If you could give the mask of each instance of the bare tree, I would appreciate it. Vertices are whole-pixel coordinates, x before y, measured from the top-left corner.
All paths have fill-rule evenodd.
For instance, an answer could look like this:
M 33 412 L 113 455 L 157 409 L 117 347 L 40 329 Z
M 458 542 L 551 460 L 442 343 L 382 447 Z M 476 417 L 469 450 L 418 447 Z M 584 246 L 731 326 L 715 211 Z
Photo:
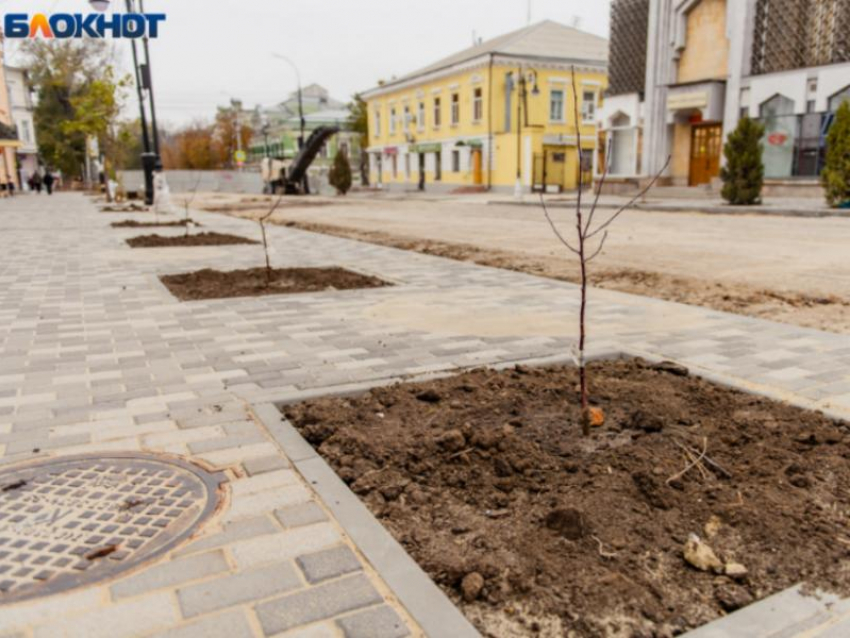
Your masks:
M 557 238 L 566 248 L 578 257 L 580 265 L 580 288 L 581 298 L 579 320 L 579 337 L 577 359 L 580 382 L 582 434 L 586 436 L 590 434 L 592 416 L 589 404 L 585 349 L 587 334 L 586 324 L 587 306 L 588 266 L 602 251 L 608 236 L 608 228 L 619 216 L 647 193 L 665 171 L 670 161 L 669 155 L 661 170 L 652 178 L 648 184 L 627 203 L 618 209 L 604 221 L 594 226 L 594 218 L 610 165 L 610 144 L 606 156 L 606 160 L 602 176 L 598 183 L 592 205 L 585 219 L 582 204 L 582 152 L 579 109 L 575 73 L 575 67 L 571 68 L 574 119 L 576 128 L 578 165 L 577 167 L 578 187 L 575 215 L 575 246 L 571 243 L 559 229 L 553 220 L 546 205 L 544 193 L 541 193 L 540 198 L 545 217 Z
M 272 269 L 270 259 L 265 222 L 272 216 L 279 206 L 284 196 L 282 193 L 273 202 L 268 212 L 257 220 L 260 226 L 265 257 L 266 287 L 271 286 L 272 274 Z
M 184 205 L 184 216 L 185 236 L 189 236 L 191 227 L 193 224 L 190 215 L 190 207 L 195 198 L 201 181 L 204 174 L 199 172 L 188 197 L 184 195 L 183 203 Z

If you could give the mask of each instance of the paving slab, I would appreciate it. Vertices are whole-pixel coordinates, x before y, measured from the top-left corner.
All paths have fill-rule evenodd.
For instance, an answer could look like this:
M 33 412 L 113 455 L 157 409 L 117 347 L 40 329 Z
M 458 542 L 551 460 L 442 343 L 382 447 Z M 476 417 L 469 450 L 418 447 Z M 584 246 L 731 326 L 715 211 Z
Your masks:
M 207 267 L 231 269 L 261 266 L 264 258 L 258 245 L 191 249 L 130 249 L 124 242 L 139 230 L 109 228 L 116 215 L 104 215 L 82 195 L 60 194 L 53 197 L 23 196 L 0 201 L 0 465 L 92 451 L 139 451 L 180 455 L 224 472 L 228 479 L 226 505 L 195 539 L 152 565 L 109 582 L 66 594 L 2 607 L 0 633 L 31 636 L 109 635 L 462 636 L 469 627 L 436 586 L 407 582 L 402 548 L 378 541 L 386 531 L 358 518 L 366 507 L 335 508 L 315 482 L 343 491 L 300 437 L 285 428 L 271 402 L 301 400 L 330 393 L 355 392 L 413 375 L 448 373 L 461 367 L 568 358 L 576 336 L 577 288 L 571 284 L 276 226 L 268 229 L 275 267 L 337 265 L 382 277 L 394 285 L 378 289 L 188 302 L 176 301 L 157 277 Z M 591 305 L 593 352 L 624 352 L 680 362 L 708 378 L 846 418 L 850 417 L 850 347 L 847 337 L 609 291 L 592 290 Z M 198 212 L 206 228 L 259 239 L 259 227 L 250 221 Z M 399 592 L 424 601 L 421 610 L 400 602 Z M 150 214 L 122 215 L 143 221 Z M 440 631 L 455 621 L 460 630 Z M 829 609 L 821 624 L 832 622 Z

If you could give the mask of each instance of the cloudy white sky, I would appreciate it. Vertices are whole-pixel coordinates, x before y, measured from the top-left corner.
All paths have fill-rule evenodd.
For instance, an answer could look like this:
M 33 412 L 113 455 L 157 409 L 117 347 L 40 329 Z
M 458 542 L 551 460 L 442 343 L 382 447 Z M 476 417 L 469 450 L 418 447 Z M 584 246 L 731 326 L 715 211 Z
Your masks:
M 526 25 L 528 0 L 264 0 L 145 0 L 145 11 L 168 14 L 160 39 L 152 41 L 152 63 L 159 119 L 174 125 L 213 116 L 216 104 L 226 103 L 230 96 L 242 99 L 246 106 L 275 103 L 296 88 L 293 70 L 271 55 L 276 51 L 292 59 L 298 65 L 304 84 L 320 83 L 337 99 L 345 100 L 356 91 L 372 87 L 378 80 L 405 73 L 471 45 L 473 33 L 486 39 Z M 582 29 L 607 37 L 609 0 L 532 0 L 532 22 L 549 18 L 569 25 L 577 18 Z M 88 0 L 0 0 L 0 11 L 88 12 Z M 129 72 L 129 44 L 124 44 L 123 63 Z M 124 0 L 113 0 L 113 5 L 123 7 Z

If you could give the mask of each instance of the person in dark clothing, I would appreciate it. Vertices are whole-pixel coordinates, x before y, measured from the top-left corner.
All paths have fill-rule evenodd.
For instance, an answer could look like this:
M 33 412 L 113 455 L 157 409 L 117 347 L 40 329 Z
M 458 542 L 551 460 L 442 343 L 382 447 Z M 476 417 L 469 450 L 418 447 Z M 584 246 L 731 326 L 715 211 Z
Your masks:
M 39 172 L 37 170 L 33 175 L 31 179 L 32 184 L 31 185 L 32 189 L 39 194 L 41 193 L 42 189 L 42 178 Z
M 48 195 L 52 195 L 53 186 L 55 179 L 52 173 L 48 169 L 45 174 L 44 179 L 44 184 L 46 188 Z

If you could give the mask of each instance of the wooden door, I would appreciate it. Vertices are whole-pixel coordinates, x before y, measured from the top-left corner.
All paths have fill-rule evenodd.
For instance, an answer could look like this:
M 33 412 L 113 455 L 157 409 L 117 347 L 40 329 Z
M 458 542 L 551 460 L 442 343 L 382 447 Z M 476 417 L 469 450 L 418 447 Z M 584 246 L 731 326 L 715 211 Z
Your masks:
M 707 125 L 695 125 L 692 130 L 690 161 L 690 171 L 689 184 L 693 186 L 710 183 L 713 178 L 719 175 L 722 140 L 722 124 L 709 124 Z
M 473 179 L 473 183 L 476 185 L 482 185 L 483 181 L 482 150 L 473 150 L 472 153 Z

